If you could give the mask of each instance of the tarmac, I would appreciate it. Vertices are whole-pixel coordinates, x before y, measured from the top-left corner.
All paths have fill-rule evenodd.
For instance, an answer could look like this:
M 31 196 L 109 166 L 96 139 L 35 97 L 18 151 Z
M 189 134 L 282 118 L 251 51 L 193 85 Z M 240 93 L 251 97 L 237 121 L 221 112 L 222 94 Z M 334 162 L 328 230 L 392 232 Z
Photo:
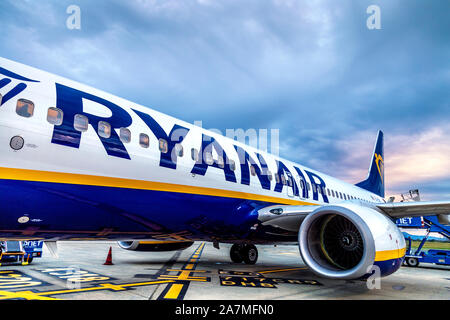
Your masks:
M 254 265 L 239 264 L 231 262 L 229 255 L 230 244 L 220 244 L 220 250 L 213 247 L 212 243 L 198 242 L 183 251 L 159 252 L 140 252 L 121 249 L 116 242 L 102 241 L 80 241 L 76 242 L 62 241 L 58 243 L 58 257 L 52 257 L 44 245 L 43 258 L 37 258 L 29 265 L 14 264 L 0 266 L 0 299 L 26 299 L 101 300 L 271 300 L 279 299 L 286 300 L 334 300 L 347 299 L 354 300 L 429 299 L 450 300 L 450 266 L 440 266 L 429 264 L 423 264 L 415 268 L 403 266 L 395 274 L 382 278 L 369 281 L 355 280 L 331 280 L 319 277 L 307 268 L 301 258 L 297 246 L 258 246 L 259 254 L 258 262 Z M 112 265 L 104 265 L 110 246 L 112 250 Z

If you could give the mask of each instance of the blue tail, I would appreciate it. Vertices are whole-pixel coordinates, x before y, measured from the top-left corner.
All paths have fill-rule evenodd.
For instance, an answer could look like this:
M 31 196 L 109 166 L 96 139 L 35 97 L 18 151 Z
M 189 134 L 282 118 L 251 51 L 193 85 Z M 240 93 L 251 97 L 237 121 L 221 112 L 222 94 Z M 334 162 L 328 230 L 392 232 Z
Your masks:
M 371 162 L 367 179 L 356 184 L 357 186 L 374 193 L 384 198 L 385 197 L 384 176 L 384 161 L 383 132 L 379 130 L 378 134 L 377 139 L 372 157 Z

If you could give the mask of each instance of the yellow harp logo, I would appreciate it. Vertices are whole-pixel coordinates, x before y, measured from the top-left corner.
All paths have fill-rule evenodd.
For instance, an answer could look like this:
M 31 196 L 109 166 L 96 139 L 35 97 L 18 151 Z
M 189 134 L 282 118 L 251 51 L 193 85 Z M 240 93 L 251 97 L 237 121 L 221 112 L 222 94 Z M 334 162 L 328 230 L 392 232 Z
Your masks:
M 375 162 L 377 166 L 378 171 L 381 178 L 382 184 L 384 184 L 383 178 L 384 176 L 384 162 L 382 156 L 375 153 Z

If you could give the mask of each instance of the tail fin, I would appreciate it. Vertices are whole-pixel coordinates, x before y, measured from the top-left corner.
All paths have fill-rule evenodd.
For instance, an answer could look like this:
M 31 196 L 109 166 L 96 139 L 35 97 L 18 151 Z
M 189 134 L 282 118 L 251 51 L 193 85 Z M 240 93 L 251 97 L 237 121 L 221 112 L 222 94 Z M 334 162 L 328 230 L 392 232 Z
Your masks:
M 384 161 L 383 132 L 379 130 L 371 161 L 371 162 L 367 179 L 356 184 L 357 186 L 374 193 L 384 198 L 385 197 L 384 176 Z

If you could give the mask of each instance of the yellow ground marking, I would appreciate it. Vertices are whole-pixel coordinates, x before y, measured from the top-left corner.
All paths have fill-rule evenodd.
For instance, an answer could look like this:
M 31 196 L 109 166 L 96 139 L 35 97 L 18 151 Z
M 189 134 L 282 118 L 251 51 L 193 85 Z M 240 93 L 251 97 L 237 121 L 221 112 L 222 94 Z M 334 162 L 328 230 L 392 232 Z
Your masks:
M 183 287 L 183 284 L 172 284 L 169 290 L 164 297 L 164 298 L 169 299 L 177 299 Z
M 7 299 L 21 298 L 29 300 L 34 299 L 46 300 L 53 299 L 46 296 L 49 296 L 63 294 L 84 292 L 104 290 L 108 290 L 120 291 L 125 290 L 129 287 L 142 286 L 169 283 L 173 283 L 173 280 L 158 280 L 160 281 L 142 282 L 138 283 L 118 284 L 104 283 L 100 284 L 96 287 L 61 290 L 41 292 L 23 291 L 12 292 L 4 291 L 0 291 L 0 299 L 4 300 Z
M 181 270 L 174 269 L 170 269 L 166 271 L 176 271 L 181 273 L 178 275 L 161 275 L 157 278 L 160 279 L 168 279 L 184 281 L 197 281 L 206 282 L 208 277 L 191 276 L 191 273 L 198 272 L 207 272 L 203 270 L 191 270 L 179 269 Z
M 192 276 L 191 277 L 191 273 L 200 272 L 208 272 L 204 270 L 196 270 L 194 269 L 200 258 L 200 255 L 205 245 L 204 241 L 199 246 L 194 252 L 190 259 L 188 264 L 182 269 L 167 269 L 166 272 L 179 272 L 179 275 L 160 275 L 157 279 L 169 279 L 177 281 L 193 281 L 204 282 L 208 281 L 208 277 Z M 178 299 L 182 289 L 187 284 L 181 283 L 176 283 L 174 284 L 170 284 L 167 292 L 164 296 L 164 299 Z
M 101 176 L 60 172 L 44 171 L 36 170 L 0 167 L 0 179 L 23 181 L 29 181 L 58 183 L 121 188 L 170 192 L 190 194 L 206 195 L 260 201 L 283 204 L 304 205 L 315 205 L 314 203 L 271 196 L 267 196 L 258 194 L 254 194 L 238 191 L 225 190 L 212 188 L 166 183 L 152 181 L 129 179 Z
M 207 272 L 209 271 L 203 270 L 195 270 L 189 271 L 185 269 L 167 269 L 167 271 L 174 272 L 186 272 L 190 273 L 197 272 Z
M 309 268 L 305 267 L 298 267 L 300 268 L 296 268 L 280 269 L 273 270 L 257 271 L 257 273 L 265 274 L 268 273 L 285 272 L 288 271 L 301 270 L 305 270 Z
M 30 291 L 22 291 L 14 292 L 4 291 L 0 291 L 0 299 L 2 300 L 11 299 L 15 299 L 20 298 L 30 300 L 59 300 L 54 298 L 43 296 L 37 293 Z

